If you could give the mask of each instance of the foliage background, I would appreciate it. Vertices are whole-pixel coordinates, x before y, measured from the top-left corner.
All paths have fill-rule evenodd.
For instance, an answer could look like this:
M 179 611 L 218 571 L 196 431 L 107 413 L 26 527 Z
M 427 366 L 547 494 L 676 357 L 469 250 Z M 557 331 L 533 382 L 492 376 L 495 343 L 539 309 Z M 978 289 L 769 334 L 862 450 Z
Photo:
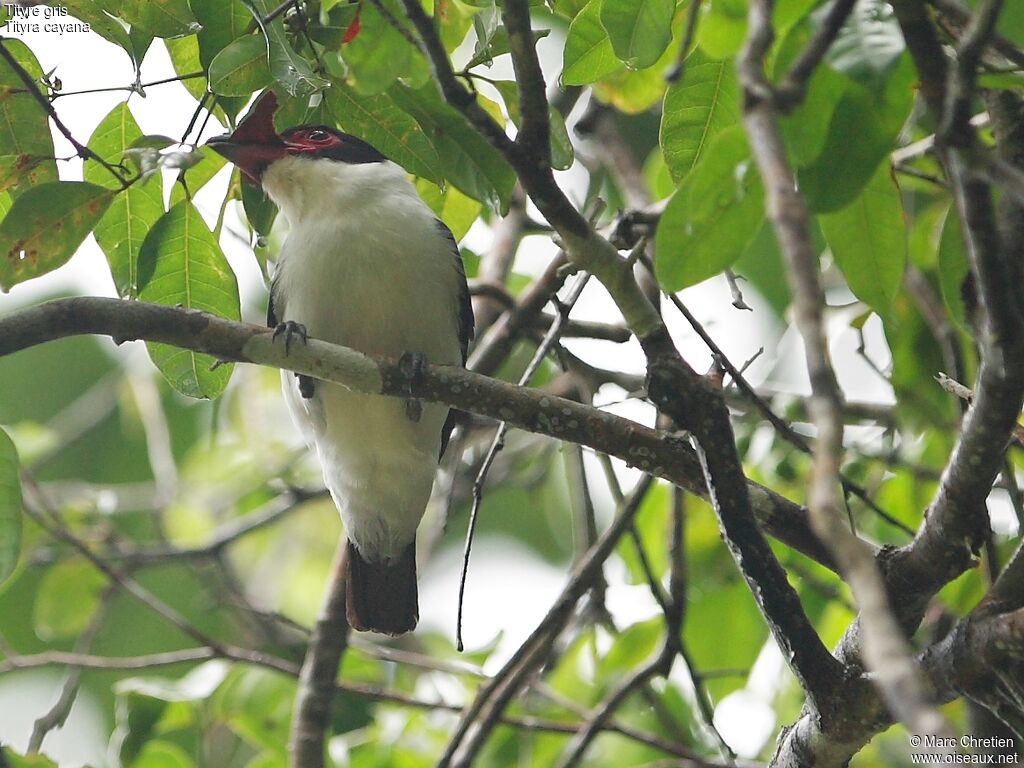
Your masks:
M 0 66 L 0 214 L 0 253 L 28 242 L 37 256 L 0 262 L 4 312 L 55 289 L 50 276 L 92 231 L 117 295 L 259 321 L 265 299 L 256 280 L 286 231 L 270 206 L 209 153 L 176 141 L 206 139 L 220 129 L 183 130 L 189 114 L 163 109 L 157 130 L 140 130 L 133 113 L 171 91 L 207 105 L 223 128 L 233 126 L 253 94 L 271 85 L 284 102 L 278 123 L 326 122 L 371 140 L 415 176 L 418 190 L 459 237 L 471 279 L 494 262 L 499 233 L 513 231 L 515 265 L 497 281 L 513 300 L 538 280 L 555 251 L 533 205 L 525 208 L 510 165 L 442 101 L 398 2 L 306 2 L 259 26 L 273 6 L 232 0 L 74 1 L 68 10 L 123 54 L 108 79 L 123 87 L 165 47 L 178 82 L 125 90 L 83 144 L 122 173 L 87 158 L 81 184 L 73 184 L 77 164 L 55 161 L 47 116 L 9 65 Z M 114 658 L 194 648 L 197 640 L 104 577 L 76 548 L 45 530 L 55 524 L 176 611 L 203 637 L 299 663 L 319 605 L 341 524 L 279 403 L 277 371 L 209 366 L 210 359 L 153 345 L 148 352 L 163 378 L 138 353 L 82 336 L 0 357 L 0 422 L 18 450 L 1 444 L 0 495 L 0 628 L 6 660 L 58 651 Z M 848 502 L 859 536 L 880 544 L 904 545 L 921 521 L 958 434 L 960 405 L 931 380 L 941 369 L 969 383 L 977 366 L 970 315 L 960 295 L 968 261 L 936 158 L 917 144 L 936 128 L 915 99 L 919 80 L 891 7 L 878 0 L 860 0 L 781 130 L 813 218 L 840 378 L 852 403 L 844 472 L 871 500 Z M 735 61 L 747 31 L 747 2 L 703 2 L 681 76 L 668 83 L 689 28 L 690 4 L 671 0 L 554 0 L 530 7 L 552 90 L 552 164 L 582 210 L 603 198 L 602 226 L 660 216 L 654 247 L 658 286 L 683 295 L 736 364 L 767 348 L 747 373 L 780 413 L 806 424 L 785 275 L 744 131 Z M 623 538 L 567 628 L 559 634 L 535 684 L 507 708 L 518 724 L 499 726 L 478 759 L 481 765 L 554 765 L 569 739 L 552 724 L 576 725 L 657 652 L 665 638 L 665 616 L 652 594 L 669 586 L 673 518 L 683 519 L 685 606 L 679 657 L 668 675 L 646 682 L 615 711 L 614 722 L 634 735 L 602 734 L 582 761 L 591 765 L 661 765 L 670 755 L 715 764 L 728 759 L 708 715 L 744 759 L 767 760 L 779 727 L 798 718 L 804 700 L 722 539 L 711 507 L 660 482 L 643 496 L 633 538 Z M 471 503 L 470 485 L 493 430 L 480 420 L 444 468 L 424 536 L 423 630 L 401 641 L 355 638 L 344 655 L 328 753 L 337 765 L 433 765 L 448 739 L 459 708 L 524 638 L 640 473 L 546 438 L 515 431 L 489 477 L 467 602 L 468 652 L 454 651 L 450 620 L 455 566 Z M 259 665 L 221 658 L 141 670 L 4 670 L 0 685 L 6 723 L 29 723 L 49 708 L 41 689 L 72 693 L 71 748 L 96 766 L 284 766 L 295 679 Z M 491 0 L 439 0 L 433 10 L 444 46 L 471 76 L 480 105 L 510 131 L 520 118 L 506 28 Z M 573 393 L 652 425 L 655 411 L 636 396 L 643 363 L 637 344 L 570 340 L 564 348 L 603 370 L 583 376 L 576 365 Z M 992 575 L 1019 545 L 1019 524 L 1005 489 L 992 498 L 993 528 L 985 563 L 947 586 L 932 604 L 917 638 L 927 645 L 978 603 Z M 748 477 L 802 503 L 811 460 L 738 400 L 733 428 Z M 854 617 L 850 593 L 836 575 L 783 545 L 772 545 L 826 647 L 835 646 Z M 68 92 L 108 85 L 86 60 L 65 61 L 46 73 L 29 46 L 9 38 L 1 43 L 67 120 L 95 95 Z M 821 25 L 828 6 L 813 0 L 779 0 L 768 70 L 780 78 Z M 907 736 L 898 725 L 859 752 L 853 765 L 907 764 Z M 985 65 L 981 85 L 1016 96 L 1023 82 L 1018 65 L 1002 60 Z M 605 293 L 595 284 L 573 315 L 609 326 L 621 324 Z M 679 346 L 698 369 L 711 355 L 665 301 Z M 492 372 L 514 382 L 537 344 L 527 333 Z M 997 27 L 1010 44 L 1024 44 L 1024 9 L 1008 3 Z M 559 363 L 551 357 L 531 383 L 563 393 Z M 731 306 L 724 270 L 735 270 L 753 317 Z M 32 727 L 0 725 L 0 735 L 24 754 Z M 968 706 L 957 700 L 944 710 L 962 730 L 968 728 Z M 46 735 L 42 752 L 60 755 L 61 732 Z M 12 766 L 50 764 L 4 752 Z M 493 321 L 503 304 L 477 300 Z

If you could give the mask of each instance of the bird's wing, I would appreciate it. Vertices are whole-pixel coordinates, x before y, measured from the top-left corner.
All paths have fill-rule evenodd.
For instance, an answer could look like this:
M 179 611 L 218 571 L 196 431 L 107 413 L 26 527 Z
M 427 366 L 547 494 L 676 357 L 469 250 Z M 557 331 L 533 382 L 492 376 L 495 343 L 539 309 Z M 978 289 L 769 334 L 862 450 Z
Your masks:
M 440 232 L 450 244 L 452 253 L 459 279 L 459 285 L 457 326 L 463 364 L 465 364 L 468 354 L 468 346 L 474 335 L 475 319 L 463 261 L 453 234 L 443 221 L 437 219 L 436 224 Z M 439 457 L 444 454 L 452 432 L 461 415 L 459 411 L 451 409 L 442 428 Z
M 458 301 L 458 333 L 464 364 L 468 355 L 468 346 L 474 335 L 475 320 L 463 261 L 456 241 L 452 232 L 440 219 L 435 219 L 436 225 L 444 238 L 449 242 L 460 281 Z

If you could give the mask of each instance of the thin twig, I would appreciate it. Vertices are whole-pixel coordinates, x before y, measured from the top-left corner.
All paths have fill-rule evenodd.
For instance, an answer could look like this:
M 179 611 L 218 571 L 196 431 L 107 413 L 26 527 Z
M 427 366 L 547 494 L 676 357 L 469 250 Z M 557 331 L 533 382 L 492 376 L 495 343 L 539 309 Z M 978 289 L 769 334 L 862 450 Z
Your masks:
M 463 554 L 462 572 L 460 577 L 456 629 L 456 647 L 461 652 L 464 648 L 462 633 L 462 623 L 465 588 L 473 537 L 479 512 L 483 497 L 483 487 L 495 459 L 504 444 L 504 439 L 508 429 L 508 422 L 502 421 L 499 426 L 484 459 L 473 485 L 473 502 L 470 514 Z M 518 386 L 527 386 L 540 366 L 560 337 L 570 310 L 578 299 L 590 278 L 589 273 L 585 273 L 577 279 L 565 302 L 565 309 L 558 314 L 519 380 Z
M 129 188 L 131 182 L 122 177 L 121 173 L 112 165 L 88 147 L 76 140 L 70 131 L 60 119 L 50 102 L 37 86 L 30 75 L 7 49 L 4 43 L 4 39 L 0 36 L 0 55 L 25 85 L 28 91 L 47 114 L 61 133 L 71 143 L 80 158 L 94 160 L 110 172 L 121 186 L 121 190 Z
M 674 84 L 683 79 L 685 71 L 685 61 L 689 54 L 697 29 L 700 17 L 700 7 L 703 0 L 691 0 L 688 10 L 685 30 L 676 63 L 664 77 L 669 84 Z
M 70 666 L 57 699 L 48 711 L 35 720 L 27 749 L 28 754 L 39 752 L 48 733 L 57 728 L 63 727 L 66 722 L 79 691 L 83 667 L 77 666 Z M 88 653 L 103 625 L 116 590 L 109 585 L 101 596 L 96 610 L 88 625 L 75 642 L 74 653 L 79 654 Z
M 117 86 L 94 88 L 75 91 L 56 91 L 51 94 L 50 99 L 53 100 L 64 97 L 108 92 L 129 91 L 133 93 L 139 93 L 140 89 L 198 78 L 207 76 L 205 72 L 199 71 L 157 80 L 145 83 L 137 83 L 127 86 Z

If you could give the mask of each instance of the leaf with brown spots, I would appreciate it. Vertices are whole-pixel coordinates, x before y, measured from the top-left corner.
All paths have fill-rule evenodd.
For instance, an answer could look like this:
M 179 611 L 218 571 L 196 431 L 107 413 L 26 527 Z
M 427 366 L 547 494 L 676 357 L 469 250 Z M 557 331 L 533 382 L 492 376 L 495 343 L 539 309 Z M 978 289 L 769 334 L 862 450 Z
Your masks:
M 0 192 L 21 185 L 32 186 L 43 181 L 49 180 L 49 172 L 47 168 L 39 168 L 42 164 L 52 162 L 52 157 L 45 157 L 23 153 L 21 154 L 0 154 Z
M 0 289 L 6 290 L 14 285 L 52 271 L 69 260 L 109 206 L 115 192 L 87 182 L 49 182 L 31 188 L 16 199 L 10 211 L 0 224 Z

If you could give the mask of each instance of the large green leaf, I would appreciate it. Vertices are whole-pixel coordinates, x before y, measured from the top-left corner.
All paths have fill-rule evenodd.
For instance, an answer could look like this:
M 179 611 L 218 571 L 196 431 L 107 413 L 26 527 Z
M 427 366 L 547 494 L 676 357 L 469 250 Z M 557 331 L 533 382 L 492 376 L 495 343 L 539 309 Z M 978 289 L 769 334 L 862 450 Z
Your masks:
M 82 557 L 62 561 L 46 570 L 36 592 L 35 602 L 33 606 L 33 625 L 38 636 L 45 641 L 75 637 L 85 631 L 99 604 L 99 598 L 107 582 L 105 576 Z
M 255 92 L 264 88 L 272 82 L 272 76 L 269 68 L 267 42 L 261 35 L 246 35 L 233 41 L 216 55 L 210 65 L 208 75 L 211 90 L 216 94 L 231 96 L 248 96 Z
M 699 51 L 695 51 L 688 59 L 684 78 L 670 86 L 665 94 L 660 134 L 660 141 L 668 169 L 675 182 L 681 180 L 699 158 L 710 142 L 720 131 L 739 123 L 739 92 L 733 65 L 730 61 L 712 61 Z
M 7 65 L 0 67 L 0 155 L 13 156 L 14 168 L 32 166 L 32 171 L 16 178 L 9 188 L 12 195 L 16 196 L 32 185 L 58 180 L 53 143 L 46 114 L 34 97 L 25 90 L 25 85 L 13 70 Z M 16 60 L 36 82 L 43 73 L 33 53 L 19 40 L 7 38 L 2 43 Z
M 155 303 L 205 311 L 236 321 L 240 318 L 239 297 L 236 279 L 214 236 L 192 203 L 186 200 L 176 205 L 158 221 L 143 242 L 139 258 L 139 299 Z M 153 361 L 176 390 L 190 397 L 213 398 L 222 393 L 231 375 L 232 365 L 213 367 L 216 361 L 212 357 L 162 344 L 150 343 L 148 347 Z
M 275 80 L 288 95 L 295 97 L 306 97 L 327 87 L 329 83 L 315 73 L 307 60 L 296 52 L 288 40 L 283 27 L 283 21 L 280 17 L 267 25 L 260 25 L 266 37 L 269 48 L 269 60 L 271 72 Z M 267 0 L 251 0 L 253 6 L 263 18 L 278 4 Z
M 138 27 L 154 37 L 169 38 L 181 37 L 199 31 L 200 26 L 193 15 L 187 0 L 146 0 L 146 2 L 126 2 L 122 4 L 118 15 L 134 27 Z
M 857 198 L 849 205 L 837 212 L 820 216 L 821 226 L 834 257 L 853 293 L 885 319 L 888 315 L 892 302 L 901 285 L 907 254 L 907 237 L 900 193 L 887 164 L 882 164 Z
M 674 194 L 662 216 L 656 234 L 657 273 L 659 281 L 666 290 L 677 291 L 716 275 L 733 264 L 756 234 L 763 218 L 763 193 L 762 186 L 741 126 L 734 126 L 723 131 L 717 136 Z
M 570 24 L 563 55 L 562 83 L 566 85 L 583 85 L 591 83 L 616 70 L 621 66 L 607 33 L 601 23 L 601 12 L 602 0 L 591 0 Z
M 676 5 L 675 0 L 610 0 L 601 4 L 599 19 L 608 36 L 616 56 L 631 69 L 643 69 L 655 63 L 667 47 L 672 37 L 671 25 Z
M 16 284 L 49 272 L 67 262 L 104 213 L 115 193 L 111 190 L 86 182 L 49 182 L 31 188 L 15 200 L 11 209 L 0 224 L 0 289 L 5 290 Z
M 93 234 L 106 256 L 118 295 L 125 297 L 136 297 L 138 288 L 138 255 L 145 235 L 164 212 L 161 175 L 156 173 L 150 180 L 136 183 L 124 192 L 115 196 L 106 212 L 95 228 Z M 114 107 L 97 127 L 89 141 L 89 148 L 111 163 L 121 162 L 123 152 L 143 135 L 129 109 L 126 101 Z M 117 185 L 112 175 L 97 163 L 91 160 L 85 164 L 84 174 L 87 181 L 108 186 Z
M 435 87 L 428 85 L 416 90 L 397 84 L 388 92 L 403 110 L 413 116 L 429 137 L 441 160 L 445 178 L 470 197 L 490 205 L 497 210 L 506 210 L 517 177 L 503 157 L 469 126 L 458 112 L 440 100 Z
M 16 448 L 13 442 L 4 430 L 0 428 L 0 585 L 13 573 L 18 561 L 21 544 L 22 518 L 22 502 L 20 476 L 20 465 Z

